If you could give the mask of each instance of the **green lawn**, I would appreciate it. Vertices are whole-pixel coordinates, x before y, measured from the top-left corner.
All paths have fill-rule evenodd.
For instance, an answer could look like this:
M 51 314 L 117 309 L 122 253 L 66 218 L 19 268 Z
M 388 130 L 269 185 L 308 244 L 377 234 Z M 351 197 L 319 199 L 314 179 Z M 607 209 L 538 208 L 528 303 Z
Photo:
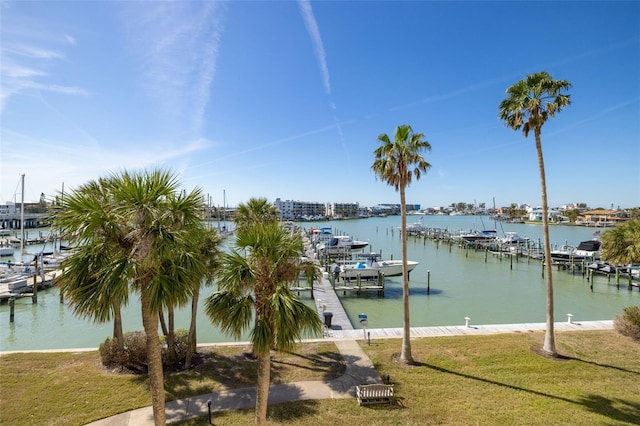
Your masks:
M 395 385 L 397 404 L 391 407 L 383 406 L 358 407 L 355 400 L 329 400 L 293 402 L 269 407 L 270 424 L 311 425 L 420 425 L 431 424 L 456 425 L 640 425 L 640 345 L 612 331 L 562 332 L 555 335 L 562 359 L 552 360 L 536 354 L 532 349 L 541 345 L 544 333 L 521 333 L 481 336 L 437 337 L 413 340 L 412 347 L 417 366 L 404 367 L 393 361 L 400 349 L 400 340 L 375 340 L 365 349 L 383 377 L 388 374 Z M 80 425 L 109 415 L 150 404 L 145 377 L 113 374 L 101 368 L 97 353 L 5 355 L 0 358 L 0 425 L 48 424 Z M 167 375 L 166 386 L 168 399 L 208 392 L 225 387 L 244 386 L 254 383 L 255 371 L 243 353 L 247 348 L 218 348 L 194 371 Z M 302 345 L 296 354 L 278 354 L 274 360 L 275 382 L 329 379 L 342 373 L 343 365 L 334 344 Z M 214 425 L 253 424 L 253 410 L 214 413 Z M 208 424 L 207 417 L 183 422 L 187 425 Z

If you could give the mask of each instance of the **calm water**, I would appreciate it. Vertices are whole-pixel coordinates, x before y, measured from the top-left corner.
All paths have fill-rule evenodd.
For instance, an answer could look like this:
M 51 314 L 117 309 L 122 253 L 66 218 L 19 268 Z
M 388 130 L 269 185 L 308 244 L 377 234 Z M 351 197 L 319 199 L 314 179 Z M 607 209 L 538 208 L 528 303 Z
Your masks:
M 498 258 L 480 251 L 470 251 L 409 237 L 408 242 L 409 259 L 421 262 L 410 275 L 410 312 L 412 326 L 463 325 L 467 316 L 473 324 L 545 322 L 546 291 L 540 263 L 523 258 L 518 262 Z M 9 309 L 6 303 L 0 305 L 0 350 L 95 347 L 112 334 L 112 324 L 99 325 L 73 315 L 67 304 L 60 304 L 57 288 L 38 292 L 38 305 L 33 305 L 30 298 L 19 299 L 16 303 L 15 323 L 9 323 Z M 640 291 L 627 291 L 626 280 L 617 290 L 614 277 L 609 284 L 605 276 L 594 276 L 593 293 L 582 274 L 553 270 L 556 321 L 566 321 L 566 314 L 571 313 L 575 322 L 583 320 L 609 320 L 627 306 L 640 304 Z M 402 277 L 388 278 L 385 298 L 379 298 L 374 294 L 339 296 L 352 322 L 357 324 L 358 313 L 367 313 L 370 328 L 402 326 Z M 398 229 L 400 216 L 381 218 L 300 224 L 306 228 L 331 225 L 335 231 L 369 242 L 373 251 L 382 251 L 383 257 L 400 259 L 401 249 Z M 535 241 L 542 238 L 542 226 L 529 224 L 496 224 L 485 217 L 481 219 L 471 216 L 424 216 L 424 225 L 452 230 L 478 228 L 497 229 L 500 235 L 505 231 L 514 231 Z M 550 233 L 552 244 L 559 246 L 567 243 L 576 245 L 581 241 L 593 238 L 594 228 L 563 226 L 552 226 Z M 203 313 L 198 320 L 198 339 L 200 343 L 230 340 L 213 327 Z M 122 312 L 126 331 L 142 329 L 138 304 L 133 303 Z M 189 321 L 188 309 L 178 312 L 177 327 L 187 328 Z M 213 292 L 214 288 L 205 288 L 202 299 Z M 426 295 L 428 270 L 430 277 L 430 294 Z M 416 221 L 419 216 L 409 216 L 408 223 Z M 307 294 L 302 298 L 314 305 Z

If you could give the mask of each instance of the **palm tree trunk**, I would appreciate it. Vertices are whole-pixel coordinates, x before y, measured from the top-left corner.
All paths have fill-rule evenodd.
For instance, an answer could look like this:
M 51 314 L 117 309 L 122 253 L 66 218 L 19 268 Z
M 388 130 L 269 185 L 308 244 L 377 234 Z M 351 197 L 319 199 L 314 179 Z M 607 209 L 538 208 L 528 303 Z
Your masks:
M 165 320 L 163 311 L 160 311 L 158 314 L 159 322 L 164 336 L 167 336 L 169 333 L 167 325 Z
M 165 398 L 163 376 L 163 371 L 160 340 L 158 334 L 158 313 L 151 311 L 149 302 L 149 296 L 144 289 L 141 293 L 141 307 L 143 324 L 146 335 L 146 345 L 148 368 L 148 372 L 154 419 L 154 424 L 157 426 L 166 424 L 165 407 Z
M 255 423 L 256 425 L 261 426 L 266 425 L 267 410 L 268 404 L 268 394 L 270 382 L 270 352 L 266 350 L 266 353 L 260 353 L 258 356 L 258 368 L 257 387 L 256 400 Z
M 404 309 L 403 324 L 403 335 L 401 355 L 400 358 L 405 362 L 410 364 L 414 363 L 411 350 L 410 337 L 410 323 L 409 300 L 409 285 L 408 264 L 407 253 L 406 230 L 406 216 L 405 187 L 400 185 L 401 211 L 401 232 L 402 254 L 403 295 L 403 305 Z
M 535 129 L 535 137 L 541 183 L 542 210 L 543 218 L 544 259 L 545 265 L 546 291 L 546 328 L 543 349 L 545 353 L 555 356 L 557 353 L 555 344 L 554 325 L 554 307 L 551 254 L 551 249 L 549 233 L 548 212 L 548 207 L 545 170 L 540 135 L 540 129 Z
M 166 337 L 168 361 L 173 364 L 177 361 L 177 357 L 175 337 L 175 314 L 174 307 L 171 303 L 167 308 L 168 314 L 168 323 L 169 321 L 168 329 L 168 333 Z
M 120 353 L 124 352 L 124 341 L 122 324 L 121 307 L 120 302 L 114 302 L 114 324 L 113 337 L 116 342 L 117 348 Z
M 191 315 L 190 326 L 187 338 L 187 349 L 185 361 L 184 368 L 187 369 L 191 367 L 192 358 L 197 349 L 197 343 L 196 338 L 197 310 L 200 290 L 199 287 L 195 291 L 193 297 L 191 307 Z

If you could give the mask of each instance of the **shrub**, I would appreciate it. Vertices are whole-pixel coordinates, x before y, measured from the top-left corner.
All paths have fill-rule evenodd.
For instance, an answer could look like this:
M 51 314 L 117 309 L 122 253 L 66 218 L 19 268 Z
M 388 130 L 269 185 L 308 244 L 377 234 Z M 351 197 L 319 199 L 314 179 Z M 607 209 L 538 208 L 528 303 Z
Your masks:
M 174 345 L 177 358 L 176 361 L 181 364 L 186 358 L 188 347 L 188 331 L 185 329 L 179 329 L 175 331 L 175 340 Z M 164 355 L 164 350 L 163 352 L 163 364 L 166 364 L 167 362 Z
M 146 342 L 146 336 L 144 332 L 140 331 L 126 332 L 123 337 L 124 343 L 124 347 L 123 351 L 118 351 L 116 339 L 107 338 L 104 343 L 100 345 L 99 350 L 103 365 L 110 367 L 120 367 L 131 370 L 143 372 L 147 371 Z
M 117 347 L 116 340 L 108 338 L 99 346 L 99 351 L 103 365 L 109 367 L 121 365 L 123 361 L 124 353 L 120 352 Z
M 103 365 L 110 367 L 120 367 L 129 370 L 141 372 L 146 372 L 148 369 L 146 347 L 146 334 L 142 331 L 124 333 L 124 351 L 118 351 L 116 340 L 108 338 L 100 345 L 99 350 Z M 188 332 L 184 329 L 180 329 L 175 332 L 175 343 L 176 363 L 181 363 L 185 360 L 188 347 Z M 169 358 L 167 354 L 166 340 L 162 338 L 162 362 L 164 367 L 169 367 Z
M 632 306 L 630 307 L 624 308 L 622 313 L 615 316 L 614 319 L 614 327 L 619 333 L 632 339 L 637 342 L 640 342 L 640 306 Z
M 126 365 L 123 365 L 127 368 L 143 372 L 147 372 L 146 334 L 142 331 L 132 331 L 124 334 L 125 361 Z

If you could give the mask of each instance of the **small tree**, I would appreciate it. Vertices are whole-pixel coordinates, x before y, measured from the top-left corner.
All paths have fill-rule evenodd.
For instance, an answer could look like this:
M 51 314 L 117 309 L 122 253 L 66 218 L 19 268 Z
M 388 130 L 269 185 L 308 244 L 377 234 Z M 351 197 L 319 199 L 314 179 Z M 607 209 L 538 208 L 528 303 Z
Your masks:
M 270 378 L 270 353 L 272 349 L 290 351 L 306 332 L 320 333 L 323 326 L 316 311 L 302 302 L 290 289 L 290 283 L 298 279 L 300 272 L 304 270 L 298 259 L 304 250 L 300 234 L 290 234 L 276 221 L 262 218 L 248 221 L 236 229 L 236 248 L 222 256 L 218 277 L 219 290 L 206 300 L 205 310 L 212 323 L 220 327 L 224 333 L 239 338 L 244 331 L 251 330 L 252 351 L 258 357 L 258 372 L 255 420 L 256 425 L 265 425 Z
M 640 263 L 640 218 L 634 220 L 630 220 L 619 225 L 602 233 L 601 238 L 602 243 L 601 250 L 601 258 L 615 265 L 626 265 L 632 263 Z

